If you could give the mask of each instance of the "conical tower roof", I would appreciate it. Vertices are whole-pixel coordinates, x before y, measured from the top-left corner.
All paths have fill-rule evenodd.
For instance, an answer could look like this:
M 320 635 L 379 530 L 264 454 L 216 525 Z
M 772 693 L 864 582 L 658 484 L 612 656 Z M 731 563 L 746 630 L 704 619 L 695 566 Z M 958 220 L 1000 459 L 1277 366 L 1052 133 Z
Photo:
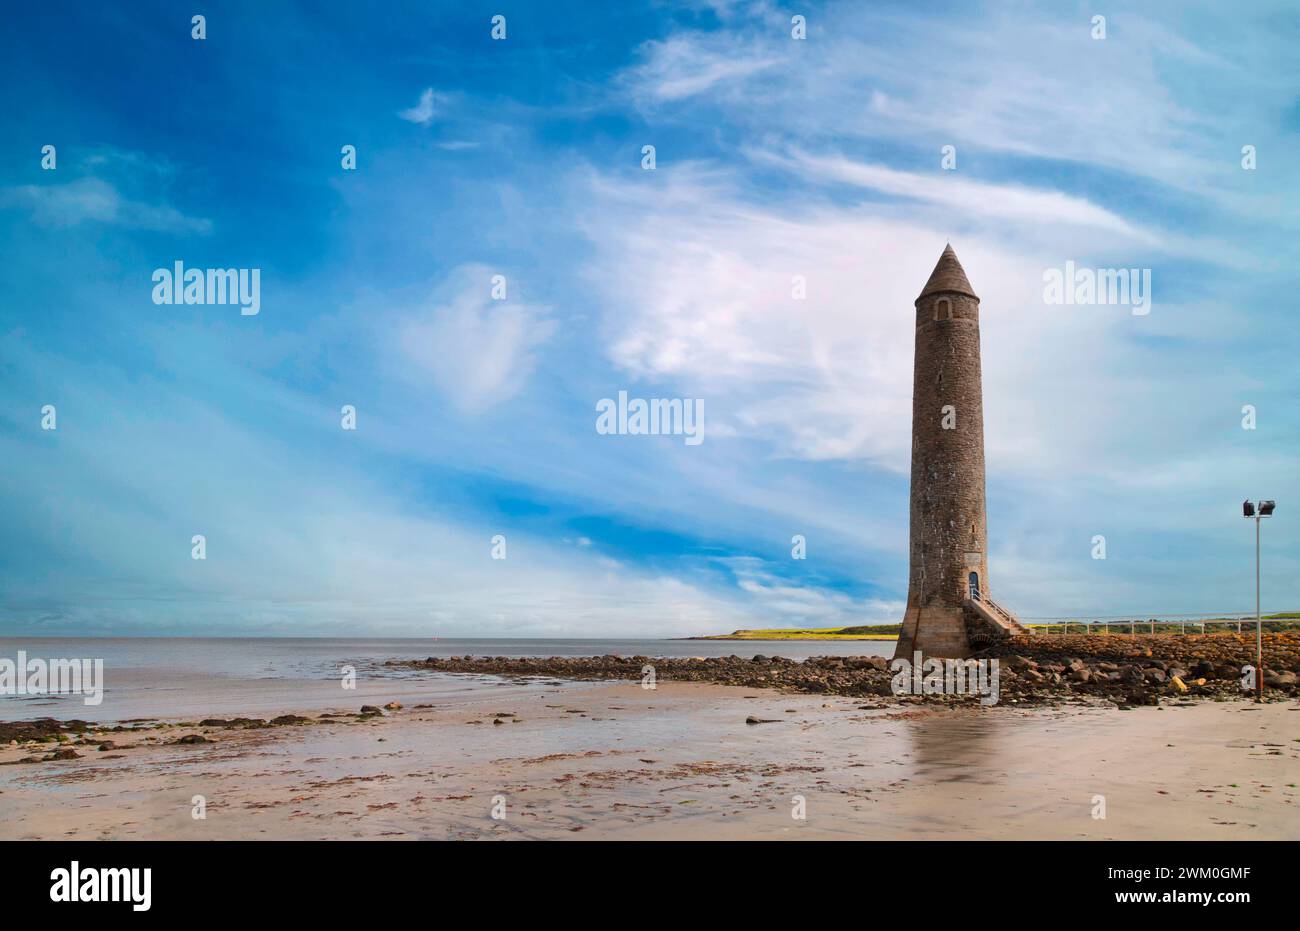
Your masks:
M 917 299 L 918 303 L 924 297 L 939 292 L 955 292 L 967 295 L 978 300 L 952 247 L 948 244 L 941 255 L 928 281 Z

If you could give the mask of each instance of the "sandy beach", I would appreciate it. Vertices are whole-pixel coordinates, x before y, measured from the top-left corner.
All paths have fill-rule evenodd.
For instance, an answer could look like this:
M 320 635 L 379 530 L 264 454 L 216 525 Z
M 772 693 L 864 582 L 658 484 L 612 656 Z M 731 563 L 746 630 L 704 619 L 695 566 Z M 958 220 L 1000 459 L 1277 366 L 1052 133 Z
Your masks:
M 0 748 L 0 786 L 0 837 L 17 839 L 456 838 L 1081 839 L 1300 839 L 1300 705 L 1293 701 L 1176 703 L 1121 711 L 1112 706 L 953 708 L 907 700 L 878 701 L 696 683 L 662 682 L 652 691 L 635 682 L 518 682 L 460 677 L 454 691 L 402 682 L 402 708 L 359 717 L 358 706 L 339 702 L 333 719 L 314 709 L 309 723 L 244 729 L 165 719 L 114 732 L 105 724 L 66 747 L 80 758 L 20 763 L 32 751 L 20 745 Z M 178 743 L 193 734 L 208 742 Z

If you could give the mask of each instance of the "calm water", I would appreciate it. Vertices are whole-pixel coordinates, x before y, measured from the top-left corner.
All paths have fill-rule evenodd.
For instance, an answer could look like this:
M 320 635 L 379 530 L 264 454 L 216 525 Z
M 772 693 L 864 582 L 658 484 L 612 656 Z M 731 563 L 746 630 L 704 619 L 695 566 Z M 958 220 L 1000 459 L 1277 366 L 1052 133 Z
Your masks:
M 19 649 L 30 659 L 103 659 L 104 697 L 101 705 L 86 705 L 81 696 L 0 696 L 0 721 L 47 716 L 102 721 L 124 720 L 135 717 L 227 716 L 345 709 L 388 700 L 431 700 L 478 690 L 507 688 L 518 691 L 540 688 L 542 684 L 522 685 L 488 677 L 451 676 L 385 668 L 386 660 L 458 656 L 586 656 L 612 654 L 669 657 L 779 655 L 799 660 L 818 655 L 892 655 L 893 641 L 783 642 L 551 639 L 248 638 L 0 638 L 0 657 L 16 662 Z M 340 682 L 345 665 L 356 669 L 356 689 L 343 691 Z

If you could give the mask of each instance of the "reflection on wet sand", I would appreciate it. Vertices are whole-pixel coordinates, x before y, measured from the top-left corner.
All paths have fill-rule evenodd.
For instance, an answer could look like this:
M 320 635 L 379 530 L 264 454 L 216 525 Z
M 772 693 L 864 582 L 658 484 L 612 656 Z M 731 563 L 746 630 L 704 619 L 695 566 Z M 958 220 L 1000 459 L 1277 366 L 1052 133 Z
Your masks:
M 20 764 L 28 747 L 0 747 L 1 832 L 7 837 L 206 838 L 873 838 L 1300 838 L 1295 777 L 1300 755 L 1293 704 L 1210 703 L 1124 711 L 1073 706 L 1056 709 L 977 708 L 831 698 L 699 684 L 665 683 L 650 691 L 634 683 L 534 683 L 526 686 L 485 680 L 453 692 L 438 687 L 406 695 L 403 708 L 382 716 L 313 717 L 309 724 L 249 729 L 182 724 L 115 735 L 109 752 L 79 742 L 77 759 Z M 504 819 L 490 817 L 497 797 L 504 800 Z M 195 798 L 202 796 L 206 817 L 194 818 Z M 1095 818 L 1098 796 L 1105 798 L 1105 818 Z M 179 743 L 188 734 L 211 742 Z

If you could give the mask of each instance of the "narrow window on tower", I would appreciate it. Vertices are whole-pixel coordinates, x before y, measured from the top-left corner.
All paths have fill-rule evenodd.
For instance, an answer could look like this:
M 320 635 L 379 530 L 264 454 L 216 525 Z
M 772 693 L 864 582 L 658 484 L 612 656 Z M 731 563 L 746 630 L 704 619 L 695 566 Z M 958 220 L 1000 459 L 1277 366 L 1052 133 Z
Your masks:
M 941 319 L 953 320 L 951 299 L 946 297 L 936 299 L 933 319 L 937 321 Z

